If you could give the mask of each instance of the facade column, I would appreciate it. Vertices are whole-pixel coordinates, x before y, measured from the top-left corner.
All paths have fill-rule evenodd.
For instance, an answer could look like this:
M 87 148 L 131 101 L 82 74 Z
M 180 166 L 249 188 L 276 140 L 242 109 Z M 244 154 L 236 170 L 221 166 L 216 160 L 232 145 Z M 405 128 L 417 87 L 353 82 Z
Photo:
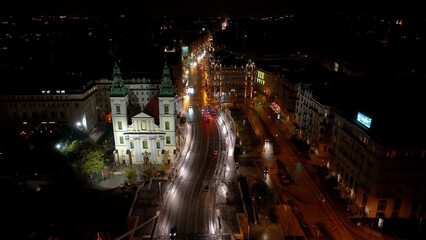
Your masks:
M 132 159 L 130 145 L 130 141 L 131 139 L 129 138 L 127 139 L 125 139 L 126 145 L 126 162 L 128 162 L 130 164 L 131 161 L 133 165 L 135 163 L 134 160 L 136 159 Z
M 117 166 L 118 165 L 120 164 L 119 160 L 118 151 L 116 148 L 113 152 L 114 154 L 114 162 Z
M 157 160 L 157 154 L 154 148 L 154 143 L 155 143 L 151 137 L 149 140 L 150 148 L 150 150 L 152 158 L 153 159 L 151 160 L 156 162 Z
M 135 154 L 135 163 L 136 161 L 139 165 L 141 162 L 141 147 L 140 145 L 141 143 L 139 138 L 134 140 Z
M 165 145 L 164 147 L 165 143 L 164 145 L 165 138 L 163 137 L 161 137 L 160 140 L 160 145 L 162 152 L 161 161 L 162 159 L 162 163 L 164 166 L 165 162 L 165 161 L 163 151 L 165 152 Z

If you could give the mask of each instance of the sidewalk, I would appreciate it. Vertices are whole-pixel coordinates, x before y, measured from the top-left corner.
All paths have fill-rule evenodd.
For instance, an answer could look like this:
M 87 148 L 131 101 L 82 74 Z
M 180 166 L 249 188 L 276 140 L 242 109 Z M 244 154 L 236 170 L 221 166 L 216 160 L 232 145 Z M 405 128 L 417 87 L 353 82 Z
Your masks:
M 127 180 L 125 174 L 125 169 L 128 168 L 135 170 L 138 177 L 136 181 L 143 182 L 142 173 L 146 171 L 154 171 L 158 173 L 164 171 L 166 178 L 170 168 L 169 164 L 164 165 L 159 164 L 145 165 L 132 165 L 126 166 L 126 164 L 119 165 L 113 166 L 109 172 L 104 174 L 104 181 L 100 181 L 99 183 L 94 183 L 94 188 L 105 189 L 111 189 L 119 187 L 123 187 L 126 183 Z

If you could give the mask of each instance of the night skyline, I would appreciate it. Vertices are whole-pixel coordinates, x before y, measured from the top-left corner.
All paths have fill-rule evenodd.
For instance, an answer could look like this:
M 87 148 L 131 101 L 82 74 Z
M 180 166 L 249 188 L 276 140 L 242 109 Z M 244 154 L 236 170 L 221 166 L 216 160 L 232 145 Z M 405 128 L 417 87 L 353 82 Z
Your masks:
M 426 232 L 426 160 L 426 118 L 423 113 L 426 96 L 422 87 L 426 77 L 426 24 L 417 5 L 380 1 L 274 1 L 157 1 L 153 2 L 108 0 L 86 1 L 27 1 L 7 2 L 0 11 L 0 72 L 4 81 L 0 92 L 0 130 L 4 137 L 0 139 L 0 185 L 4 193 L 0 211 L 5 213 L 7 235 L 11 239 L 134 239 L 190 239 L 217 240 L 240 239 L 371 240 L 422 239 Z
M 369 1 L 365 0 L 357 1 L 316 1 L 310 0 L 288 1 L 268 0 L 260 2 L 251 0 L 245 1 L 241 0 L 235 1 L 229 1 L 221 0 L 212 2 L 206 1 L 157 1 L 149 2 L 132 0 L 128 1 L 111 0 L 103 1 L 85 0 L 67 1 L 41 0 L 35 1 L 21 0 L 7 2 L 3 4 L 0 14 L 5 15 L 60 15 L 71 14 L 87 16 L 129 14 L 140 15 L 167 15 L 209 17 L 221 16 L 242 17 L 289 14 L 312 15 L 320 16 L 325 13 L 337 12 L 361 14 L 365 13 L 386 16 L 414 17 L 422 17 L 419 2 L 410 0 L 402 2 L 378 0 L 380 1 Z

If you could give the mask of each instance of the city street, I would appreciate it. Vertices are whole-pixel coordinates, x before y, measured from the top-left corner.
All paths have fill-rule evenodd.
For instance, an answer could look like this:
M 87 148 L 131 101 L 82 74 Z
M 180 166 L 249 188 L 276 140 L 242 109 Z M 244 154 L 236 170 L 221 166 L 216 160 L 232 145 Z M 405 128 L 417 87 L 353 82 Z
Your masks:
M 228 192 L 227 183 L 236 182 L 237 175 L 247 177 L 249 188 L 257 182 L 264 181 L 278 196 L 276 211 L 278 223 L 270 222 L 270 213 L 253 198 L 248 207 L 253 208 L 254 222 L 249 222 L 250 235 L 257 238 L 291 236 L 305 237 L 309 239 L 380 239 L 387 238 L 376 232 L 372 232 L 367 229 L 356 226 L 325 190 L 309 162 L 291 139 L 284 121 L 280 121 L 267 111 L 268 101 L 259 102 L 255 99 L 234 99 L 235 106 L 242 109 L 257 135 L 260 145 L 253 151 L 240 155 L 241 168 L 236 169 L 233 157 L 233 144 L 235 134 L 232 130 L 232 120 L 226 118 L 225 109 L 226 104 L 222 104 L 218 116 L 214 117 L 201 111 L 202 107 L 208 105 L 203 78 L 204 59 L 199 57 L 197 65 L 190 61 L 187 73 L 188 88 L 192 88 L 189 95 L 185 96 L 182 105 L 186 113 L 187 120 L 185 145 L 172 170 L 174 179 L 163 199 L 161 211 L 153 236 L 161 239 L 176 235 L 176 239 L 184 239 L 194 237 L 198 239 L 215 239 L 224 232 L 219 223 L 220 219 L 219 202 L 228 199 L 228 194 L 239 194 L 235 187 L 233 193 Z M 281 162 L 290 176 L 292 183 L 283 185 L 279 179 L 277 162 Z M 213 98 L 212 106 L 217 106 L 218 102 Z M 269 172 L 265 174 L 263 168 L 268 168 Z M 225 235 L 235 234 L 229 232 Z
M 195 66 L 191 66 L 189 73 L 189 81 L 195 89 L 195 94 L 191 96 L 190 102 L 191 107 L 183 105 L 187 112 L 186 141 L 182 151 L 173 169 L 173 181 L 169 186 L 168 193 L 164 198 L 156 229 L 153 235 L 159 239 L 168 238 L 171 232 L 176 232 L 176 239 L 194 238 L 201 239 L 215 239 L 218 233 L 218 221 L 216 216 L 215 203 L 215 197 L 218 185 L 221 177 L 225 176 L 226 168 L 222 168 L 228 157 L 225 144 L 226 140 L 221 138 L 224 136 L 218 128 L 217 118 L 209 117 L 209 123 L 205 118 L 200 109 L 202 105 L 200 89 L 197 83 L 201 82 L 199 70 Z
M 322 186 L 320 180 L 312 168 L 311 164 L 297 148 L 290 138 L 284 121 L 274 120 L 274 116 L 269 115 L 265 109 L 269 106 L 256 103 L 249 106 L 245 104 L 245 109 L 251 122 L 257 133 L 263 133 L 258 138 L 263 139 L 270 137 L 276 142 L 280 149 L 280 154 L 276 155 L 272 155 L 271 143 L 263 143 L 263 148 L 258 155 L 262 159 L 257 165 L 260 171 L 266 165 L 270 170 L 266 183 L 276 190 L 281 202 L 291 206 L 298 212 L 297 217 L 304 230 L 306 237 L 318 239 L 392 239 L 375 231 L 371 232 L 355 225 L 348 217 L 342 208 L 326 192 Z M 286 167 L 292 179 L 292 184 L 284 187 L 280 182 L 277 172 L 276 160 L 281 161 Z M 286 228 L 287 222 L 281 222 L 283 228 Z

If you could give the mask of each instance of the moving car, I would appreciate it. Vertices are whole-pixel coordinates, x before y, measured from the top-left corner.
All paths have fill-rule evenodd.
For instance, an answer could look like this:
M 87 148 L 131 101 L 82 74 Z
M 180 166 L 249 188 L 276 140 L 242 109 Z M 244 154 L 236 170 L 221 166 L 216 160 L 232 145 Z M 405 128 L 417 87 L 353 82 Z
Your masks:
M 268 174 L 268 167 L 265 167 L 264 170 L 264 174 Z
M 170 237 L 176 237 L 176 227 L 172 227 L 170 230 Z

